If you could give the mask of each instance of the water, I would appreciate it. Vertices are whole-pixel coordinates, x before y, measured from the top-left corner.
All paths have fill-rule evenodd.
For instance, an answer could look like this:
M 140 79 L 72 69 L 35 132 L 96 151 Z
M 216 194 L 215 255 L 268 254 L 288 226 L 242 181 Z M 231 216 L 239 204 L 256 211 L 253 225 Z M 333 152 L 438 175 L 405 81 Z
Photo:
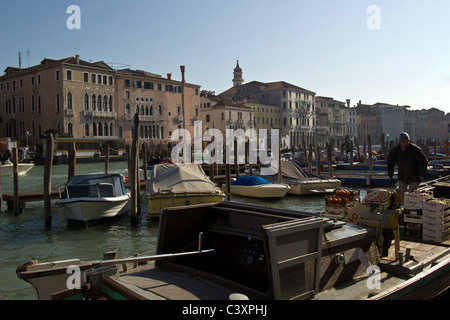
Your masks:
M 144 254 L 152 254 L 156 249 L 156 240 L 158 229 L 158 222 L 148 220 L 145 214 L 141 215 L 138 226 L 130 227 L 130 217 L 126 215 L 89 228 L 75 227 L 60 221 L 55 207 L 52 216 L 52 228 L 46 228 L 44 219 L 43 202 L 26 203 L 25 214 L 15 218 L 12 212 L 6 212 L 6 203 L 2 201 L 2 211 L 0 215 L 0 300 L 35 300 L 36 296 L 33 287 L 16 276 L 15 271 L 18 266 L 29 261 L 33 258 L 43 262 L 72 259 L 76 258 L 82 260 L 97 260 L 102 259 L 103 253 L 108 251 L 117 250 L 119 257 L 129 257 L 137 253 Z M 278 208 L 312 212 L 323 210 L 324 202 L 324 196 L 314 196 L 302 197 L 288 196 L 279 200 L 271 200 L 244 198 L 233 196 L 232 201 L 251 203 Z M 35 166 L 27 175 L 19 178 L 19 191 L 33 191 L 42 190 L 44 166 Z M 67 181 L 68 165 L 53 166 L 52 175 L 52 188 L 56 189 Z M 105 172 L 103 163 L 80 164 L 76 168 L 76 174 L 99 173 Z M 127 174 L 127 162 L 110 162 L 110 173 Z M 10 193 L 13 189 L 13 177 L 2 177 L 2 193 Z M 142 212 L 146 213 L 146 205 L 143 203 Z

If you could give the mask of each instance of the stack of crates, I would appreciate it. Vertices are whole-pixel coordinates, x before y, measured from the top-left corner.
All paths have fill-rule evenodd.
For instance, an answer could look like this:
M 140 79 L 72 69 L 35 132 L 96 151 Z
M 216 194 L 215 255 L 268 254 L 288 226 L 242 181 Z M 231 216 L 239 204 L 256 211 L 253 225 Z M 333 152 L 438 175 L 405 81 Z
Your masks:
M 410 193 L 406 192 L 404 196 L 404 206 L 403 217 L 404 235 L 407 237 L 417 239 L 423 239 L 423 206 L 428 200 L 432 199 L 433 196 L 431 192 L 412 192 Z
M 433 199 L 429 201 L 426 201 L 423 205 L 423 239 L 429 241 L 440 243 L 450 238 L 450 201 L 445 199 Z

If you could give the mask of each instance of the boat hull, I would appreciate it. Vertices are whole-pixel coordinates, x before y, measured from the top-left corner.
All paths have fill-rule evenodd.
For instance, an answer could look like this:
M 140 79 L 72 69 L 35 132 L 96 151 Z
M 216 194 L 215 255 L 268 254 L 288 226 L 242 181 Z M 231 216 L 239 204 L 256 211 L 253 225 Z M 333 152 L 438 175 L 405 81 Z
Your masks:
M 18 164 L 18 174 L 19 176 L 24 175 L 30 171 L 34 166 L 34 164 L 23 163 L 19 163 L 21 164 Z M 1 176 L 12 176 L 14 171 L 13 170 L 13 165 L 11 164 L 6 164 L 1 166 L 2 168 Z
M 280 198 L 285 197 L 289 190 L 289 186 L 286 184 L 264 184 L 260 185 L 246 186 L 235 185 L 231 185 L 230 188 L 231 193 L 236 195 L 248 197 L 261 198 Z
M 225 200 L 225 195 L 222 193 L 215 194 L 162 194 L 158 195 L 148 196 L 148 213 L 150 218 L 159 218 L 161 210 L 165 208 L 185 206 L 188 205 L 193 205 L 213 203 L 217 203 L 221 202 Z
M 130 209 L 130 195 L 129 193 L 123 196 L 112 198 L 82 198 L 62 199 L 57 202 L 60 207 L 60 216 L 61 220 L 70 220 L 86 222 L 91 221 L 118 216 L 126 212 Z

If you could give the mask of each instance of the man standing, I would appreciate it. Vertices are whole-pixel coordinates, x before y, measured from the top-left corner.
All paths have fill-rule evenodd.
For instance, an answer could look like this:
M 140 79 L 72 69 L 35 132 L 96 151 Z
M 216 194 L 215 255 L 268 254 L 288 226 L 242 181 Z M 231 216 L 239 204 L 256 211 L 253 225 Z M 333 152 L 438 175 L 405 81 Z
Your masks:
M 392 185 L 394 184 L 393 176 L 395 167 L 397 164 L 398 169 L 399 191 L 400 193 L 401 205 L 404 201 L 404 193 L 407 191 L 412 192 L 418 188 L 426 173 L 428 164 L 428 160 L 425 155 L 419 147 L 411 142 L 408 133 L 404 132 L 399 135 L 399 144 L 389 152 L 387 162 L 387 169 Z

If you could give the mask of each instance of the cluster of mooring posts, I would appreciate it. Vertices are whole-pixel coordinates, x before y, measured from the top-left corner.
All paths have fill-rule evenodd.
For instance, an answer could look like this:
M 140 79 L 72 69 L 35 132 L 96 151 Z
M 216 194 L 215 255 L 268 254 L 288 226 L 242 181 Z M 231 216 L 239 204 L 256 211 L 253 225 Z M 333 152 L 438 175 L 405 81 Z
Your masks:
M 18 148 L 12 148 L 13 168 L 13 193 L 3 194 L 2 199 L 7 202 L 7 211 L 13 211 L 15 216 L 23 214 L 26 202 L 44 201 L 45 226 L 51 227 L 51 220 L 52 206 L 51 201 L 60 197 L 59 190 L 52 190 L 51 181 L 54 147 L 54 137 L 52 133 L 47 133 L 46 142 L 46 154 L 44 168 L 43 191 L 19 192 L 18 181 Z M 147 163 L 148 155 L 148 143 L 139 143 L 139 117 L 135 114 L 132 136 L 132 143 L 126 146 L 128 170 L 128 181 L 126 185 L 131 190 L 130 208 L 130 224 L 136 225 L 141 212 L 140 197 L 140 191 L 145 188 L 145 182 L 148 177 Z M 231 164 L 225 164 L 225 175 L 220 174 L 216 163 L 209 165 L 209 176 L 211 181 L 225 185 L 226 200 L 231 200 L 231 178 L 253 173 L 252 165 L 248 163 L 248 173 L 240 173 L 237 152 L 237 141 L 235 141 L 234 168 L 235 174 L 231 175 Z M 322 176 L 321 153 L 321 146 L 310 144 L 308 149 L 303 141 L 304 158 L 311 173 L 315 170 L 318 176 Z M 359 143 L 355 142 L 357 157 L 357 161 L 369 162 L 369 170 L 373 170 L 372 147 L 371 136 L 368 135 L 363 148 L 363 157 L 361 158 Z M 71 144 L 68 156 L 68 177 L 76 175 L 76 154 L 75 143 Z M 332 150 L 334 150 L 334 138 L 330 142 L 326 142 L 327 158 L 327 168 L 329 175 L 333 177 L 333 161 Z M 349 152 L 350 168 L 353 169 L 354 157 L 354 146 L 353 139 L 346 139 L 346 148 Z M 385 135 L 381 134 L 381 153 L 386 156 L 386 151 L 394 147 L 397 141 L 385 142 Z M 143 169 L 145 181 L 140 182 L 139 161 L 139 154 L 142 149 L 144 162 Z M 428 156 L 429 150 L 433 143 L 429 141 L 419 141 L 418 143 Z M 282 175 L 281 168 L 282 154 L 280 145 L 279 151 L 278 182 L 282 183 Z M 105 173 L 109 172 L 109 146 L 105 147 Z M 445 152 L 448 156 L 448 138 L 445 142 Z M 249 147 L 246 143 L 246 164 L 249 154 Z M 435 155 L 437 150 L 437 142 L 433 142 Z M 315 154 L 316 166 L 313 168 L 313 154 Z M 0 195 L 1 193 L 1 165 L 0 167 Z M 295 146 L 292 146 L 292 157 L 295 152 Z

